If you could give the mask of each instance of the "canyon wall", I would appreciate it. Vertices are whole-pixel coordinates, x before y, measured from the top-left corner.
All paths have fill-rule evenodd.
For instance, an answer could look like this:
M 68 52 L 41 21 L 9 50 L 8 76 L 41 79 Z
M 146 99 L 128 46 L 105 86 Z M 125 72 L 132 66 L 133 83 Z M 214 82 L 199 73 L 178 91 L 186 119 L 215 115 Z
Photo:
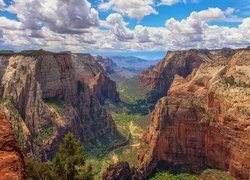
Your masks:
M 235 51 L 235 50 L 225 48 L 225 49 L 209 51 L 210 50 L 198 50 L 176 51 L 169 51 L 166 56 L 166 57 L 162 59 L 160 63 L 159 63 L 154 67 L 144 71 L 139 75 L 140 81 L 143 85 L 157 90 L 163 94 L 166 94 L 172 83 L 176 74 L 181 76 L 185 78 L 191 73 L 192 73 L 193 69 L 198 68 L 201 64 L 205 62 L 209 62 L 213 61 L 217 59 L 226 59 L 231 58 Z
M 199 65 L 199 68 L 194 68 L 193 72 L 186 78 L 176 75 L 166 97 L 159 100 L 152 114 L 150 127 L 143 136 L 142 141 L 149 146 L 149 150 L 138 153 L 138 160 L 141 166 L 140 170 L 147 176 L 158 166 L 169 168 L 183 169 L 188 171 L 199 172 L 206 167 L 218 168 L 228 172 L 238 179 L 250 179 L 250 76 L 250 50 L 243 49 L 232 52 L 231 50 L 224 49 L 223 53 L 220 51 L 209 51 L 214 56 L 213 61 L 205 58 L 205 62 Z
M 6 117 L 1 111 L 0 113 L 0 179 L 5 179 L 12 180 L 16 179 L 20 180 L 22 179 L 26 179 L 25 167 L 24 162 L 23 156 L 14 133 L 11 125 L 9 121 Z
M 14 131 L 17 132 L 20 143 L 22 144 L 24 153 L 30 155 L 43 155 L 39 158 L 44 159 L 56 152 L 59 144 L 64 136 L 68 131 L 72 131 L 75 136 L 83 141 L 88 141 L 104 135 L 111 132 L 115 132 L 116 128 L 111 116 L 99 105 L 107 100 L 114 101 L 119 101 L 119 96 L 116 90 L 116 84 L 103 74 L 92 56 L 88 55 L 64 54 L 55 54 L 51 55 L 27 56 L 20 55 L 16 55 L 8 57 L 1 57 L 1 67 L 6 67 L 0 69 L 3 105 L 5 108 L 5 112 L 11 119 L 15 118 L 14 123 Z

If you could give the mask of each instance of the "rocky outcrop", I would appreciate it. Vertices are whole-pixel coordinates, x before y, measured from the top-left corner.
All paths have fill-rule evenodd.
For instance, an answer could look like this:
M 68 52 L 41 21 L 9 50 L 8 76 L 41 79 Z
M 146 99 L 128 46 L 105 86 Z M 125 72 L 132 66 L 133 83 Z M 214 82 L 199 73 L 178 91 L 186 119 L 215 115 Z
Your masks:
M 92 56 L 88 54 L 81 55 L 82 58 L 78 59 L 80 58 L 73 56 L 72 60 L 73 62 L 74 69 L 76 69 L 76 76 L 77 76 L 83 81 L 87 83 L 90 87 L 91 92 L 97 97 L 99 101 L 102 105 L 108 100 L 112 102 L 116 102 L 120 101 L 119 95 L 116 88 L 116 83 L 113 81 L 106 75 L 110 74 L 106 72 L 110 70 L 108 70 L 108 67 L 106 67 L 107 69 L 101 65 L 100 65 L 99 61 L 96 61 Z M 104 63 L 108 63 L 108 66 L 112 66 L 112 60 L 107 59 L 107 60 L 102 59 Z M 103 83 L 99 86 L 98 83 Z
M 130 168 L 129 164 L 126 162 L 119 162 L 119 163 L 112 165 L 110 165 L 107 169 L 102 175 L 102 180 L 136 180 L 143 180 L 142 176 L 137 172 L 135 168 Z
M 219 50 L 215 50 L 211 51 L 207 50 L 199 50 L 177 51 L 170 51 L 166 56 L 156 67 L 143 71 L 140 75 L 140 82 L 144 85 L 157 90 L 162 93 L 166 94 L 170 87 L 173 81 L 176 74 L 185 78 L 192 73 L 193 69 L 198 68 L 201 64 L 205 62 L 209 62 L 213 61 L 217 59 L 227 59 L 231 58 L 235 51 L 231 49 L 223 49 Z
M 17 179 L 26 179 L 26 177 L 23 156 L 18 144 L 18 142 L 13 132 L 12 127 L 10 123 L 6 117 L 4 116 L 2 112 L 0 112 L 0 179 L 16 180 Z
M 4 71 L 1 84 L 3 88 L 3 97 L 6 113 L 10 118 L 14 117 L 18 117 L 18 127 L 22 127 L 20 131 L 17 131 L 23 142 L 23 149 L 26 154 L 42 154 L 41 158 L 46 158 L 47 155 L 52 155 L 57 149 L 59 144 L 64 136 L 68 131 L 72 131 L 75 136 L 83 141 L 88 141 L 112 132 L 116 130 L 114 123 L 111 117 L 100 105 L 98 98 L 103 101 L 114 95 L 111 92 L 101 96 L 103 86 L 98 86 L 96 82 L 100 81 L 108 87 L 108 90 L 116 92 L 115 85 L 110 79 L 106 78 L 100 71 L 95 62 L 93 57 L 89 55 L 59 54 L 52 54 L 50 55 L 28 56 L 17 55 L 9 57 L 7 66 Z
M 147 177 L 157 166 L 174 168 L 197 172 L 206 167 L 218 168 L 228 172 L 238 179 L 250 179 L 250 172 L 250 99 L 250 51 L 246 49 L 234 52 L 231 58 L 221 58 L 218 51 L 213 52 L 220 58 L 201 64 L 199 68 L 194 70 L 186 79 L 180 76 L 176 75 L 173 83 L 169 90 L 168 95 L 159 100 L 152 114 L 150 127 L 144 135 L 142 139 L 150 147 L 148 151 L 142 152 L 138 155 L 138 159 Z
M 115 82 L 110 80 L 111 79 L 103 74 L 104 73 L 99 72 L 92 80 L 90 83 L 90 88 L 95 95 L 99 100 L 101 104 L 104 104 L 107 99 L 108 101 L 108 99 L 115 103 L 119 102 L 120 100 L 118 92 L 116 90 L 116 84 Z M 107 83 L 108 82 L 110 83 Z
M 95 58 L 97 63 L 99 64 L 102 69 L 104 73 L 109 74 L 111 74 L 115 73 L 114 68 L 117 67 L 116 63 L 113 62 L 112 59 L 111 59 L 107 57 L 108 58 L 104 58 L 100 56 L 96 56 Z

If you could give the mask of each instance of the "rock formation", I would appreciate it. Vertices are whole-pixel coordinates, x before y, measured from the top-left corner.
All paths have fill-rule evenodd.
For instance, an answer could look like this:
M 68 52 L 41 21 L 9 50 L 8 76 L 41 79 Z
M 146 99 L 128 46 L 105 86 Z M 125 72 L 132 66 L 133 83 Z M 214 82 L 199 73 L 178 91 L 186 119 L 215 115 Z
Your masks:
M 140 82 L 144 85 L 157 90 L 162 93 L 166 94 L 172 83 L 176 74 L 181 76 L 185 78 L 194 70 L 192 69 L 198 68 L 201 64 L 205 62 L 209 62 L 219 58 L 222 59 L 226 59 L 232 56 L 235 51 L 231 49 L 223 49 L 221 50 L 216 50 L 212 51 L 206 50 L 199 50 L 177 51 L 169 51 L 165 58 L 160 61 L 156 67 L 143 71 L 140 75 Z
M 103 174 L 102 176 L 102 180 L 136 180 L 143 180 L 142 175 L 139 174 L 135 168 L 130 168 L 129 164 L 126 162 L 119 162 L 119 163 L 112 165 L 111 164 Z
M 189 75 L 186 79 L 176 74 L 167 96 L 159 100 L 151 117 L 151 125 L 142 138 L 143 142 L 149 145 L 149 150 L 138 154 L 138 159 L 147 177 L 157 166 L 169 167 L 197 172 L 207 167 L 218 168 L 228 172 L 238 179 L 250 179 L 250 75 L 250 50 L 245 49 L 237 50 L 234 52 L 225 50 L 223 51 L 210 51 L 210 55 L 214 53 L 212 62 L 204 52 L 199 56 L 200 60 L 190 68 L 178 70 L 184 74 L 200 64 L 200 61 L 204 62 Z M 173 53 L 169 53 L 168 59 L 177 55 Z M 177 69 L 172 66 L 169 61 L 166 61 L 167 66 Z M 189 52 L 184 52 L 186 56 L 194 51 Z M 164 67 L 164 60 L 159 67 Z M 178 60 L 176 63 L 184 67 L 189 67 L 181 65 Z M 182 56 L 183 52 L 176 53 Z M 192 59 L 188 58 L 190 63 Z M 168 83 L 163 85 L 167 87 Z M 193 53 L 191 56 L 196 57 Z M 160 84 L 153 84 L 156 86 Z
M 111 74 L 115 73 L 114 68 L 117 67 L 116 63 L 113 62 L 112 59 L 108 58 L 109 57 L 105 58 L 101 57 L 102 56 L 98 56 L 95 58 L 97 63 L 100 65 L 103 70 L 103 72 L 107 74 Z
M 116 90 L 116 84 L 115 82 L 110 80 L 111 79 L 103 74 L 104 73 L 99 72 L 92 80 L 89 85 L 90 87 L 90 88 L 95 95 L 97 97 L 101 104 L 104 104 L 107 99 L 109 99 L 113 102 L 116 103 L 120 101 L 119 95 L 117 91 Z M 108 82 L 110 83 L 107 83 Z
M 119 97 L 116 92 L 115 83 L 101 73 L 92 56 L 88 55 L 60 54 L 52 54 L 50 55 L 41 55 L 37 56 L 23 55 L 18 55 L 0 58 L 1 67 L 6 67 L 0 69 L 2 93 L 6 113 L 10 118 L 17 117 L 16 121 L 14 131 L 18 132 L 18 137 L 23 143 L 23 149 L 25 153 L 34 154 L 43 154 L 42 158 L 46 158 L 46 155 L 52 155 L 57 149 L 59 144 L 64 136 L 68 131 L 72 131 L 76 137 L 84 141 L 88 141 L 116 130 L 114 123 L 111 117 L 100 105 L 99 100 L 103 102 L 108 99 L 116 102 Z M 104 86 L 98 86 L 99 82 L 106 85 Z M 101 93 L 105 93 L 102 97 Z
M 10 123 L 6 117 L 4 116 L 2 112 L 0 112 L 0 179 L 12 180 L 16 179 L 20 180 L 26 178 L 23 156 L 18 144 L 18 142 L 13 132 L 12 127 Z

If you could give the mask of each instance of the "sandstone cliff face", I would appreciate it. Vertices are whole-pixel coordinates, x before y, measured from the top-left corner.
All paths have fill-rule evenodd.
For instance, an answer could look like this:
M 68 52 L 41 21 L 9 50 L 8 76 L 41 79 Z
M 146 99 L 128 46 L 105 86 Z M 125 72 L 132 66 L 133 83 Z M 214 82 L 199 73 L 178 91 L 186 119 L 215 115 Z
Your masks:
M 250 50 L 237 50 L 230 59 L 217 58 L 212 62 L 204 63 L 190 75 L 185 79 L 177 75 L 169 91 L 167 96 L 159 100 L 152 114 L 150 127 L 142 138 L 144 142 L 148 144 L 150 148 L 148 152 L 141 152 L 138 156 L 141 167 L 148 176 L 157 165 L 159 165 L 194 171 L 198 171 L 206 167 L 220 168 L 225 171 L 229 171 L 232 175 L 238 179 L 250 179 L 250 85 L 249 81 L 250 77 Z
M 112 96 L 112 93 L 107 94 L 103 97 L 98 93 L 102 93 L 102 86 L 90 86 L 90 84 L 97 84 L 94 82 L 99 80 L 100 72 L 92 56 L 88 55 L 58 55 L 43 55 L 35 57 L 27 56 L 11 56 L 8 60 L 8 64 L 3 74 L 2 80 L 1 84 L 3 88 L 3 98 L 5 102 L 6 113 L 9 117 L 18 116 L 20 128 L 19 135 L 24 142 L 24 152 L 32 154 L 43 154 L 42 158 L 46 158 L 46 155 L 52 155 L 57 149 L 59 144 L 64 136 L 68 131 L 72 131 L 76 137 L 83 141 L 87 141 L 111 132 L 115 131 L 115 126 L 111 117 L 100 105 L 98 98 L 103 101 Z M 115 85 L 110 79 L 104 78 L 102 83 L 107 85 L 110 91 L 115 90 L 116 95 Z
M 216 50 L 212 51 L 204 50 L 199 50 L 177 51 L 170 51 L 166 56 L 157 66 L 148 70 L 144 71 L 140 74 L 140 82 L 144 85 L 157 90 L 165 94 L 166 94 L 172 83 L 176 74 L 181 76 L 185 78 L 194 70 L 192 69 L 198 68 L 202 63 L 207 62 L 213 61 L 216 59 L 222 59 L 226 60 L 234 55 L 234 50 L 228 49 L 223 49 L 221 50 Z
M 3 114 L 4 113 L 0 112 L 0 179 L 17 180 L 25 179 L 26 177 L 23 156 L 18 144 L 17 140 L 13 131 L 10 123 L 7 119 Z
M 97 97 L 101 104 L 104 104 L 107 99 L 109 99 L 113 102 L 116 103 L 120 101 L 119 95 L 117 91 L 116 90 L 116 84 L 115 82 L 110 80 L 111 79 L 103 74 L 104 73 L 99 72 L 92 80 L 89 85 L 90 87 L 90 88 L 95 95 Z M 107 83 L 108 82 L 110 83 Z
M 140 173 L 134 168 L 130 168 L 129 164 L 126 162 L 119 162 L 119 163 L 112 165 L 111 164 L 103 174 L 102 176 L 102 180 L 136 180 L 144 180 L 144 179 Z
M 115 73 L 114 68 L 118 66 L 111 60 L 113 59 L 108 58 L 104 58 L 100 56 L 98 56 L 95 58 L 97 62 L 100 66 L 102 68 L 103 72 L 107 74 L 111 74 Z
M 106 100 L 113 101 L 111 102 L 116 102 L 120 101 L 119 95 L 116 89 L 116 83 L 110 79 L 107 75 L 108 73 L 107 74 L 108 69 L 104 69 L 91 55 L 85 54 L 87 55 L 82 55 L 80 56 L 81 58 L 78 56 L 72 56 L 73 66 L 76 71 L 76 76 L 81 80 L 88 84 L 92 84 L 90 87 L 91 92 L 96 96 L 101 104 L 104 104 Z M 98 83 L 102 83 L 102 85 L 98 85 Z

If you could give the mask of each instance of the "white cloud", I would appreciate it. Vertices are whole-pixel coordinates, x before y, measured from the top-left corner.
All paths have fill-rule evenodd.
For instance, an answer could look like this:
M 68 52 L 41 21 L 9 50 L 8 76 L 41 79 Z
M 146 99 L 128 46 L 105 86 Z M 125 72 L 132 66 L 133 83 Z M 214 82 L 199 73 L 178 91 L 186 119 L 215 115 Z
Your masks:
M 56 32 L 49 26 L 43 26 L 40 28 L 27 28 L 26 24 L 5 18 L 6 17 L 0 17 L 0 46 L 11 47 L 18 49 L 34 49 L 45 48 L 49 50 L 67 50 L 79 52 L 86 51 L 146 51 L 175 50 L 195 48 L 211 48 L 234 47 L 244 47 L 250 44 L 250 18 L 243 19 L 241 24 L 237 27 L 232 28 L 223 26 L 211 25 L 208 23 L 209 21 L 225 19 L 225 12 L 217 8 L 208 8 L 210 9 L 198 12 L 193 12 L 185 19 L 181 20 L 177 20 L 173 18 L 166 20 L 166 27 L 153 27 L 138 25 L 133 29 L 129 29 L 129 23 L 124 20 L 121 14 L 117 13 L 110 14 L 106 19 L 107 20 L 100 21 L 101 28 L 93 26 L 88 28 L 84 34 L 64 34 Z
M 158 5 L 163 5 L 172 6 L 172 5 L 183 1 L 181 0 L 161 0 L 160 4 Z
M 0 0 L 0 10 L 4 8 L 5 4 L 3 0 Z
M 225 12 L 225 15 L 232 15 L 230 14 L 234 13 L 235 9 L 230 7 L 229 7 L 225 10 L 224 14 Z
M 81 33 L 85 32 L 85 28 L 86 29 L 93 26 L 98 26 L 99 24 L 98 12 L 95 9 L 91 8 L 91 4 L 86 0 L 39 0 L 41 1 L 33 0 L 26 1 L 20 0 L 13 0 L 14 3 L 6 9 L 12 13 L 17 14 L 17 16 L 27 29 L 31 29 L 36 30 L 41 29 L 44 25 L 53 31 L 59 33 L 74 34 Z
M 146 16 L 152 14 L 158 14 L 158 12 L 153 8 L 154 2 L 153 0 L 110 0 L 107 2 L 102 3 L 99 5 L 99 9 L 107 10 L 112 9 L 112 10 L 136 19 L 140 20 L 144 18 L 144 16 Z
M 158 6 L 163 5 L 171 6 L 178 3 L 182 2 L 186 4 L 187 2 L 187 0 L 161 0 L 159 4 L 158 5 Z M 190 0 L 191 3 L 198 3 L 201 1 L 199 0 Z
M 22 25 L 21 23 L 14 20 L 7 19 L 6 17 L 0 17 L 0 28 L 4 28 L 6 29 L 13 30 L 22 29 Z
M 192 12 L 188 18 L 184 20 L 178 21 L 173 18 L 170 19 L 166 21 L 166 26 L 172 33 L 186 35 L 193 35 L 193 36 L 196 40 L 197 38 L 207 26 L 206 22 L 208 21 L 222 19 L 225 17 L 222 11 L 218 8 L 209 8 L 208 10 L 204 10 L 199 12 Z
M 126 27 L 127 24 L 128 26 L 128 23 L 124 22 L 123 18 L 120 14 L 116 13 L 113 13 L 108 16 L 106 20 L 106 24 L 103 24 L 107 26 L 118 39 L 118 40 L 123 41 L 125 41 L 130 40 L 134 38 L 133 32 Z

